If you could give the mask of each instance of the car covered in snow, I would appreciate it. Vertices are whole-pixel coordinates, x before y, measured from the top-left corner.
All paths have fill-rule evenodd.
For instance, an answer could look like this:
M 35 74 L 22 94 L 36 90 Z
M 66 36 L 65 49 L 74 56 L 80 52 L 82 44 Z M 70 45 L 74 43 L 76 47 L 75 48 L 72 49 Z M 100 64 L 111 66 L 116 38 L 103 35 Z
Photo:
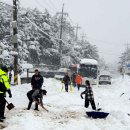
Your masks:
M 54 78 L 58 80 L 62 80 L 65 74 L 65 72 L 60 71 L 62 72 L 57 72 L 54 77 Z
M 99 78 L 99 85 L 107 85 L 107 84 L 111 85 L 111 77 L 112 76 L 108 75 L 102 74 L 104 75 L 100 75 Z
M 61 68 L 58 70 L 57 71 L 54 77 L 55 79 L 62 80 L 66 72 L 67 72 L 70 77 L 70 69 L 66 68 Z
M 52 70 L 47 70 L 49 71 L 40 71 L 41 75 L 46 78 L 54 78 L 56 72 Z

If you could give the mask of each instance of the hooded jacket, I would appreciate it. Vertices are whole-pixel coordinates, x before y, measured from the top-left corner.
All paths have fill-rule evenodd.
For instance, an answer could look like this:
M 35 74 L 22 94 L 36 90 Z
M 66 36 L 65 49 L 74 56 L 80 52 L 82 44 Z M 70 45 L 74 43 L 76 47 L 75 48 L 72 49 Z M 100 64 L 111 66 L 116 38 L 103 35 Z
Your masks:
M 4 94 L 6 91 L 10 89 L 10 86 L 7 74 L 8 73 L 4 72 L 1 68 L 0 70 L 0 94 Z
M 75 80 L 76 84 L 82 84 L 82 77 L 78 74 L 77 73 Z
M 85 93 L 85 100 L 94 100 L 94 97 L 92 89 L 90 86 L 86 86 L 86 87 L 85 91 L 81 93 L 81 98 L 83 93 L 84 95 Z

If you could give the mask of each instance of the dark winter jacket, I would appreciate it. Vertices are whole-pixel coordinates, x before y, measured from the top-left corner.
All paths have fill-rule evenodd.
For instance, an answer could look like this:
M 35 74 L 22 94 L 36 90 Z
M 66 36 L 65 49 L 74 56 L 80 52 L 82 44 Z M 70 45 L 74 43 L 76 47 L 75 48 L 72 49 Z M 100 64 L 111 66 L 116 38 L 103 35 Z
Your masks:
M 71 77 L 72 82 L 75 83 L 76 74 L 74 72 Z
M 42 85 L 44 81 L 42 76 L 39 74 L 38 75 L 34 74 L 31 79 L 31 84 L 34 90 L 35 89 L 41 89 Z
M 70 84 L 70 77 L 67 75 L 65 75 L 63 79 L 64 84 Z
M 87 86 L 85 91 L 81 93 L 81 98 L 83 93 L 84 95 L 85 93 L 85 100 L 94 100 L 93 92 L 91 87 L 89 86 Z

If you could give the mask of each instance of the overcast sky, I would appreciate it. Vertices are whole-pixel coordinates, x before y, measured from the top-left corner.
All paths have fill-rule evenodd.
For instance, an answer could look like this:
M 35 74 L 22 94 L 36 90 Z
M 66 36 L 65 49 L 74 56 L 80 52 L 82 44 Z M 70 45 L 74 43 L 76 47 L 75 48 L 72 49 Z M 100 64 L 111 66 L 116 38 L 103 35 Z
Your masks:
M 80 24 L 78 25 L 82 27 L 79 31 L 79 35 L 83 34 L 83 32 L 86 36 L 86 38 L 91 43 L 97 46 L 100 56 L 104 58 L 108 63 L 113 63 L 118 61 L 119 59 L 118 58 L 123 51 L 125 50 L 127 42 L 128 43 L 130 43 L 130 0 L 20 0 L 22 6 L 35 8 L 33 7 L 38 7 L 41 11 L 45 8 L 47 8 L 50 12 L 52 15 L 55 12 L 61 11 L 62 6 L 63 2 L 65 4 L 64 9 L 64 11 L 68 13 L 73 25 Z M 12 3 L 13 0 L 1 0 L 1 1 L 9 3 L 13 4 Z

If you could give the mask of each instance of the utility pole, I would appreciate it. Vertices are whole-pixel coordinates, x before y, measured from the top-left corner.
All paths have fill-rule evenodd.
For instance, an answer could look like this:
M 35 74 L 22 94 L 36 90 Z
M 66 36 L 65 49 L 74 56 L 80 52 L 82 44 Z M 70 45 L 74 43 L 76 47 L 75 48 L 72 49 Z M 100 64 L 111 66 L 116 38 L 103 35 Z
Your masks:
M 126 45 L 126 51 L 128 51 L 129 47 L 130 44 L 128 43 L 124 44 Z
M 12 23 L 13 31 L 12 43 L 14 44 L 14 52 L 16 52 L 16 54 L 14 54 L 14 84 L 17 85 L 18 83 L 18 40 L 17 36 L 18 32 L 17 27 L 17 10 L 18 12 L 17 8 L 17 4 L 18 0 L 13 0 L 13 19 Z
M 78 25 L 73 27 L 76 28 L 76 37 L 75 39 L 77 42 L 78 38 L 78 30 L 82 28 L 77 24 Z
M 125 45 L 126 45 L 125 57 L 125 61 L 126 63 L 128 59 L 127 58 L 128 53 L 127 55 L 129 48 L 130 43 L 129 45 L 128 41 Z
M 64 15 L 68 16 L 68 13 L 65 13 L 64 10 L 64 3 L 62 7 L 62 12 L 60 12 L 56 13 L 61 15 L 61 22 L 60 31 L 60 35 L 59 46 L 60 60 L 60 66 L 59 67 L 63 66 L 62 65 L 62 39 L 63 25 L 63 19 Z
M 81 38 L 82 44 L 84 41 L 85 36 L 86 38 L 86 34 L 83 33 L 81 36 Z
M 60 33 L 60 48 L 59 46 L 60 51 L 59 49 L 60 55 L 60 68 L 62 65 L 62 61 L 61 63 L 62 59 L 62 34 L 63 22 L 64 9 L 64 3 L 62 7 L 61 20 Z

